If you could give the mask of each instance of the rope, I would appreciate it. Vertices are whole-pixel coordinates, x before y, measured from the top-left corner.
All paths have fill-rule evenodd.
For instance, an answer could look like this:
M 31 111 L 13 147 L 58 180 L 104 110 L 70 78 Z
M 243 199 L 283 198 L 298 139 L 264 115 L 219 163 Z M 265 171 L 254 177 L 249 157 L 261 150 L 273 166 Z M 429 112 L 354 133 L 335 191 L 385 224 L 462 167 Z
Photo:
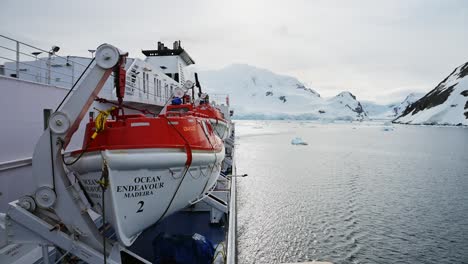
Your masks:
M 192 152 L 191 147 L 188 141 L 183 135 L 170 121 L 165 115 L 161 115 L 174 129 L 180 137 L 184 140 L 187 157 L 186 163 L 185 164 L 185 168 L 180 181 L 168 205 L 163 213 L 159 219 L 152 225 L 154 226 L 158 224 L 164 217 L 168 211 L 174 200 L 182 183 L 184 180 L 191 165 L 192 159 Z
M 99 111 L 99 113 L 95 121 L 95 131 L 91 137 L 91 140 L 94 140 L 97 136 L 97 135 L 103 131 L 104 131 L 106 122 L 108 117 L 111 113 L 113 111 L 117 108 L 116 107 L 112 107 L 106 110 L 100 110 L 96 108 L 93 108 L 98 111 Z
M 62 161 L 65 165 L 70 166 L 74 164 L 79 160 L 81 159 L 84 154 L 87 150 L 91 143 L 97 136 L 97 135 L 103 131 L 104 131 L 106 122 L 108 117 L 113 110 L 115 110 L 115 107 L 112 107 L 106 110 L 101 110 L 94 108 L 95 110 L 99 111 L 99 113 L 95 121 L 95 127 L 96 129 L 85 147 L 76 159 L 69 163 L 67 163 L 64 159 L 63 154 L 62 157 Z
M 226 255 L 225 253 L 226 249 L 224 243 L 225 242 L 222 242 L 218 244 L 215 249 L 215 252 L 217 252 L 214 256 L 212 262 L 212 264 L 214 264 L 218 256 L 221 254 L 223 258 L 224 263 L 226 263 Z M 220 245 L 221 245 L 223 250 L 221 251 L 217 251 L 217 250 Z
M 200 178 L 201 177 L 201 173 L 197 176 L 199 177 L 194 177 L 194 176 L 189 169 L 188 172 L 192 178 L 196 180 Z
M 202 177 L 206 177 L 208 175 L 204 173 L 202 168 L 200 165 L 200 174 L 204 176 Z M 209 169 L 208 165 L 207 167 L 207 171 Z
M 169 168 L 168 169 L 169 173 L 170 172 L 172 178 L 176 180 L 182 177 L 183 176 L 176 178 L 178 177 L 174 177 L 175 173 L 174 171 Z

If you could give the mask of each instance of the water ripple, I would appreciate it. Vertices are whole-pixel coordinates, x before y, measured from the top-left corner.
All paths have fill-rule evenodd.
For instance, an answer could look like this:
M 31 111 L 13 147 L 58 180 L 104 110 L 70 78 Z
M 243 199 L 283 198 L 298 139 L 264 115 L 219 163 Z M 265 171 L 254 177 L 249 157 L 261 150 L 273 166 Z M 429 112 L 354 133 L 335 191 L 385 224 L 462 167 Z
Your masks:
M 468 180 L 468 156 L 462 143 L 468 136 L 468 130 L 403 127 L 399 128 L 397 133 L 383 133 L 377 128 L 371 126 L 348 133 L 349 127 L 345 125 L 320 125 L 291 127 L 290 123 L 274 122 L 262 122 L 265 131 L 249 131 L 244 138 L 240 132 L 237 163 L 238 171 L 248 172 L 250 177 L 239 179 L 239 191 L 238 238 L 240 263 L 275 263 L 320 260 L 325 260 L 340 263 L 467 263 L 468 257 Z M 306 147 L 290 146 L 290 138 L 298 135 L 310 144 Z M 250 122 L 248 126 L 259 126 L 254 122 Z

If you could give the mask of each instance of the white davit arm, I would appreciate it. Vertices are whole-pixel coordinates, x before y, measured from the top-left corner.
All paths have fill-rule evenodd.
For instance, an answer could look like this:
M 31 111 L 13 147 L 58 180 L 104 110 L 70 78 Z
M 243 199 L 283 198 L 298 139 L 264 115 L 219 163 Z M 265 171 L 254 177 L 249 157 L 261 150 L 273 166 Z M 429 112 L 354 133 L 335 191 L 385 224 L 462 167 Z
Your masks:
M 57 147 L 65 149 L 68 145 L 72 136 L 78 128 L 80 123 L 96 97 L 111 74 L 114 68 L 119 66 L 122 62 L 122 58 L 125 58 L 127 54 L 123 54 L 120 50 L 113 46 L 108 44 L 103 44 L 97 48 L 95 59 L 96 62 L 84 79 L 71 95 L 69 99 L 64 103 L 63 107 L 56 112 L 52 114 L 48 122 L 48 127 L 45 131 L 36 145 L 33 156 L 33 177 L 36 181 L 37 188 L 45 186 L 50 188 L 54 188 L 53 177 L 54 173 L 52 163 L 51 151 Z
M 124 67 L 127 54 L 123 54 L 120 50 L 110 44 L 103 44 L 96 49 L 95 64 L 59 110 L 51 115 L 48 128 L 44 132 L 35 147 L 32 163 L 32 172 L 36 185 L 36 190 L 32 195 L 20 200 L 21 206 L 36 215 L 35 209 L 52 211 L 69 232 L 79 237 L 81 241 L 99 251 L 103 249 L 102 239 L 92 219 L 85 213 L 87 201 L 81 199 L 80 188 L 76 188 L 69 180 L 63 164 L 62 151 L 69 143 L 72 136 L 78 128 L 80 123 L 89 109 L 94 100 L 113 71 L 117 67 Z

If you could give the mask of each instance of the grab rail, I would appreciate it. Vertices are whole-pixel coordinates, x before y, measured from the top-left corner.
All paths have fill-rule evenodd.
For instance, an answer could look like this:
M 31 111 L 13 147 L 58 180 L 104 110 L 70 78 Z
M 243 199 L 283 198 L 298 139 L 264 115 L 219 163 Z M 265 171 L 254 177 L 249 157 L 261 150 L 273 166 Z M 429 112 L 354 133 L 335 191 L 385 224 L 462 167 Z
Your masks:
M 227 264 L 235 264 L 237 260 L 237 232 L 236 234 L 237 228 L 237 187 L 237 177 L 231 177 L 231 189 L 230 193 L 229 214 L 229 227 L 227 243 Z M 236 175 L 235 157 L 234 148 L 232 153 L 233 159 L 233 167 L 232 171 L 233 175 Z

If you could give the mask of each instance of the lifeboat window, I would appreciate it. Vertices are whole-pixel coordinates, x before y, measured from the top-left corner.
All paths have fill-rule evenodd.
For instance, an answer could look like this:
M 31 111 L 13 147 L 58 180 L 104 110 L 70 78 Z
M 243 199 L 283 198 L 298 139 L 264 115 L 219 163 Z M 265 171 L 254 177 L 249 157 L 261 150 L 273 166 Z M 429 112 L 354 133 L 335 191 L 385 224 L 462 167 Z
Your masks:
M 210 122 L 208 121 L 206 121 L 206 127 L 207 127 L 209 132 L 212 133 L 213 132 L 213 128 Z
M 205 134 L 209 134 L 208 133 L 206 126 L 206 123 L 204 122 L 200 122 L 204 131 Z

